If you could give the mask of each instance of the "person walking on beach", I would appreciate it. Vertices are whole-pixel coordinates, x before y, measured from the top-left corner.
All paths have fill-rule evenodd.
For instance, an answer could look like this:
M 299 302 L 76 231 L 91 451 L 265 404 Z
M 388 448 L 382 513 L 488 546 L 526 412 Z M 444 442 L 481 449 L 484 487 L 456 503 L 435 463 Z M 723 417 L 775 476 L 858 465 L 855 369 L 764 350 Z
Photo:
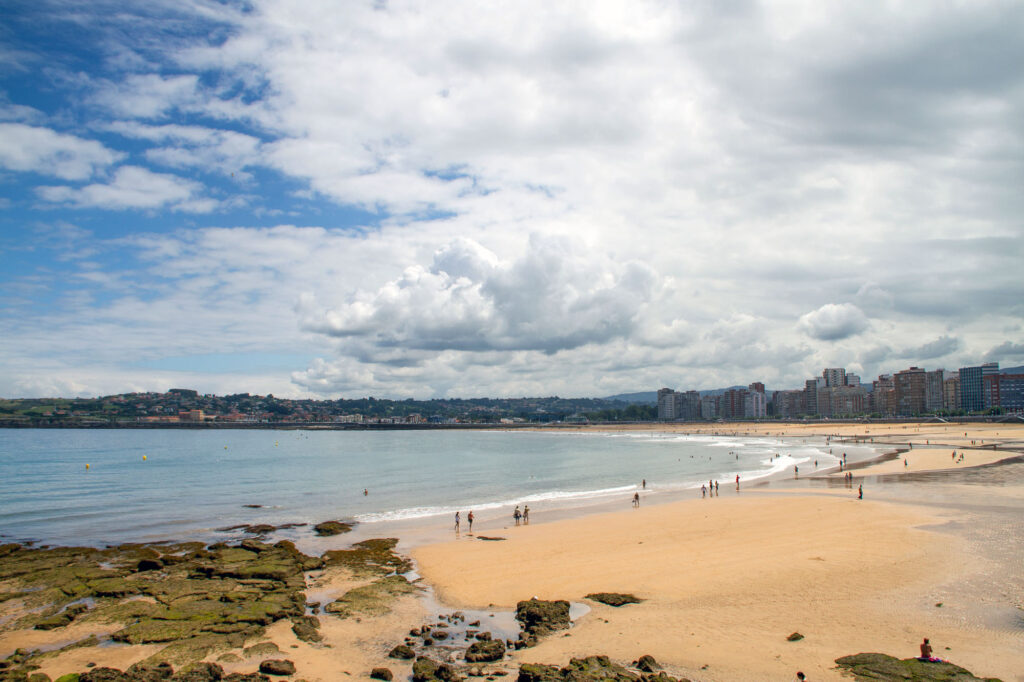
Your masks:
M 457 511 L 455 514 L 455 524 L 454 528 L 457 533 L 460 529 L 460 513 L 462 512 Z
M 529 507 L 527 504 L 525 507 L 524 505 L 523 516 L 523 520 L 524 524 L 529 524 Z
M 705 498 L 706 498 L 707 490 L 706 486 L 703 483 L 701 488 L 702 494 L 702 499 Z
M 645 489 L 646 489 L 646 479 L 643 479 L 642 482 L 642 488 Z
M 468 528 L 470 533 L 472 532 L 472 528 L 474 519 L 474 514 L 472 510 L 468 513 L 467 519 L 468 521 Z
M 863 499 L 863 489 L 862 485 L 858 485 L 858 499 Z
M 513 514 L 515 525 L 520 526 L 521 514 L 518 504 L 514 510 Z
M 632 505 L 634 508 L 638 508 L 640 504 L 640 497 L 638 492 L 634 494 L 632 501 Z
M 718 494 L 719 484 L 716 480 L 715 482 L 714 489 L 716 495 Z
M 739 491 L 740 489 L 740 477 L 737 473 L 735 481 L 736 483 L 736 490 Z

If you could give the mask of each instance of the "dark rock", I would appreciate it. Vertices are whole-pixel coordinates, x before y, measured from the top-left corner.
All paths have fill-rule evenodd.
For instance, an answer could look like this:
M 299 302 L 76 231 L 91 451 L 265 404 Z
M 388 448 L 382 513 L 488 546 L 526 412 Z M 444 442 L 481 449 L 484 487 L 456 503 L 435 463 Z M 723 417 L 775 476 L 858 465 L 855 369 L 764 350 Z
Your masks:
M 264 507 L 262 506 L 264 505 L 256 504 L 243 504 L 245 505 L 241 505 L 245 508 L 251 508 L 255 509 Z
M 397 659 L 410 660 L 416 657 L 412 648 L 405 645 L 396 646 L 389 652 L 388 657 Z
M 437 640 L 444 640 L 448 638 L 448 632 L 444 630 L 438 630 L 433 633 L 433 637 Z
M 460 678 L 451 667 L 446 664 L 438 662 L 423 656 L 417 658 L 413 666 L 413 682 L 431 682 L 438 680 L 445 682 L 454 682 Z
M 470 627 L 479 627 L 481 623 L 480 619 L 467 624 Z
M 569 602 L 564 600 L 550 601 L 532 599 L 518 602 L 516 610 L 516 619 L 521 623 L 525 633 L 534 637 L 540 637 L 551 633 L 556 630 L 568 628 L 571 624 L 569 616 Z
M 303 622 L 299 622 L 297 623 L 293 623 L 292 630 L 295 635 L 300 641 L 309 642 L 309 643 L 322 641 L 323 637 L 317 629 Z
M 803 640 L 804 636 L 798 632 L 792 632 L 786 639 L 791 642 Z
M 488 631 L 484 631 L 476 634 L 475 639 L 482 641 L 488 641 L 492 639 L 492 633 Z
M 285 659 L 268 659 L 261 662 L 259 668 L 259 672 L 269 675 L 274 675 L 285 676 L 295 674 L 295 666 L 292 661 Z
M 162 569 L 164 565 L 162 561 L 155 559 L 150 559 L 146 558 L 139 561 L 136 566 L 136 571 L 141 572 L 157 570 Z
M 947 662 L 934 662 L 920 661 L 916 658 L 900 659 L 880 653 L 861 653 L 836 659 L 837 665 L 853 674 L 856 680 L 888 680 L 912 682 L 1000 682 L 995 678 L 981 678 L 974 675 L 968 670 Z
M 485 541 L 503 541 L 507 538 L 494 536 L 494 537 L 476 535 L 477 539 Z
M 336 521 L 328 521 L 314 525 L 314 530 L 318 536 L 333 536 L 349 532 L 353 529 L 350 524 L 334 520 Z
M 255 672 L 246 674 L 240 673 L 232 673 L 222 678 L 222 682 L 270 682 L 270 678 L 264 675 Z
M 505 647 L 504 643 L 499 640 L 487 640 L 474 642 L 468 649 L 465 655 L 466 662 L 491 662 L 500 660 L 504 657 Z
M 129 667 L 126 672 L 134 682 L 156 682 L 169 679 L 173 676 L 174 672 L 173 668 L 168 662 L 162 662 L 156 665 L 148 664 L 144 662 L 138 662 Z
M 641 603 L 643 600 L 631 594 L 623 593 L 617 593 L 602 592 L 598 593 L 593 593 L 586 595 L 586 598 L 614 607 L 619 607 L 626 604 Z
M 216 664 L 204 662 L 200 662 L 191 665 L 175 674 L 170 679 L 174 682 L 216 682 L 221 681 L 224 675 L 222 667 Z
M 654 673 L 661 669 L 661 667 L 653 657 L 649 655 L 642 655 L 634 665 L 638 669 L 644 672 L 650 673 Z
M 387 682 L 391 682 L 393 675 L 390 669 L 383 667 L 377 667 L 372 669 L 370 676 L 373 679 L 385 680 Z
M 125 673 L 120 670 L 107 667 L 95 667 L 88 671 L 79 674 L 79 682 L 130 682 L 130 678 Z

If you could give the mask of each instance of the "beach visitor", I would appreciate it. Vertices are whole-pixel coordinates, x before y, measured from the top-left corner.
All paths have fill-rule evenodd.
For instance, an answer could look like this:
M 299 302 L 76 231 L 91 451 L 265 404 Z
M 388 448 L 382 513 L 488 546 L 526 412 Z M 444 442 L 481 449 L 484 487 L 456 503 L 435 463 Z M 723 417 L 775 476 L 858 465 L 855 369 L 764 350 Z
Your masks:
M 740 477 L 737 473 L 735 481 L 736 483 L 736 490 L 739 491 L 740 487 Z
M 365 487 L 363 492 L 364 496 L 368 496 L 368 489 L 365 489 Z
M 804 673 L 798 671 L 796 674 L 796 681 L 799 682 L 804 682 L 806 681 L 806 677 Z
M 529 522 L 529 507 L 527 504 L 524 508 L 523 513 L 523 522 L 526 524 L 530 523 Z
M 638 491 L 637 493 L 635 493 L 632 499 L 632 505 L 634 508 L 638 508 L 640 503 L 640 499 Z
M 701 488 L 702 494 L 702 499 L 705 498 L 706 498 L 707 489 L 705 485 L 703 483 Z
M 918 660 L 924 661 L 928 661 L 931 659 L 932 651 L 928 638 L 924 638 L 920 646 L 921 655 Z
M 646 479 L 643 479 L 642 482 L 642 488 L 645 489 L 646 489 Z
M 862 485 L 858 485 L 858 499 L 863 499 L 863 489 Z
M 714 488 L 716 496 L 718 494 L 719 484 L 716 480 Z
M 794 466 L 794 473 L 795 477 L 799 477 L 798 476 L 799 471 L 798 466 Z
M 472 510 L 468 513 L 468 516 L 467 516 L 469 532 L 472 532 L 472 528 L 474 519 L 474 514 Z
M 518 504 L 515 508 L 513 513 L 515 525 L 518 526 L 520 525 L 521 514 Z
M 460 528 L 460 513 L 458 510 L 455 514 L 455 525 L 454 527 L 456 532 L 458 532 Z

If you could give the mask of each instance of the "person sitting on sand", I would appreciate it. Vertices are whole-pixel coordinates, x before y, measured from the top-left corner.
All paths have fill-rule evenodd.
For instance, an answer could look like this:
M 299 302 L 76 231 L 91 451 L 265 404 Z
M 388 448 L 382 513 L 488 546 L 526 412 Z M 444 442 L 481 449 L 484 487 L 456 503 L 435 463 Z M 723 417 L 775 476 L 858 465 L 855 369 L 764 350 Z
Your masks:
M 929 642 L 929 638 L 924 638 L 920 646 L 921 655 L 918 659 L 922 661 L 927 661 L 931 660 L 932 656 L 932 649 Z

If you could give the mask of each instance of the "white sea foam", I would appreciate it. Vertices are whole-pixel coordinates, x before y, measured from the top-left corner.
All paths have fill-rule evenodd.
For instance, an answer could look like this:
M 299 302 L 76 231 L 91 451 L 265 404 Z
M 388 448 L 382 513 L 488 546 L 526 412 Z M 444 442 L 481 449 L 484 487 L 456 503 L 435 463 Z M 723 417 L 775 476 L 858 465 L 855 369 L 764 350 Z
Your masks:
M 534 504 L 548 502 L 566 502 L 594 500 L 633 492 L 639 488 L 635 484 L 587 491 L 563 491 L 559 490 L 535 493 L 501 501 L 465 504 L 454 506 L 449 505 L 441 506 L 413 507 L 390 511 L 369 513 L 355 516 L 355 520 L 361 523 L 418 519 L 436 516 L 452 515 L 458 511 L 466 511 L 471 509 L 477 512 L 510 507 L 517 505 Z

